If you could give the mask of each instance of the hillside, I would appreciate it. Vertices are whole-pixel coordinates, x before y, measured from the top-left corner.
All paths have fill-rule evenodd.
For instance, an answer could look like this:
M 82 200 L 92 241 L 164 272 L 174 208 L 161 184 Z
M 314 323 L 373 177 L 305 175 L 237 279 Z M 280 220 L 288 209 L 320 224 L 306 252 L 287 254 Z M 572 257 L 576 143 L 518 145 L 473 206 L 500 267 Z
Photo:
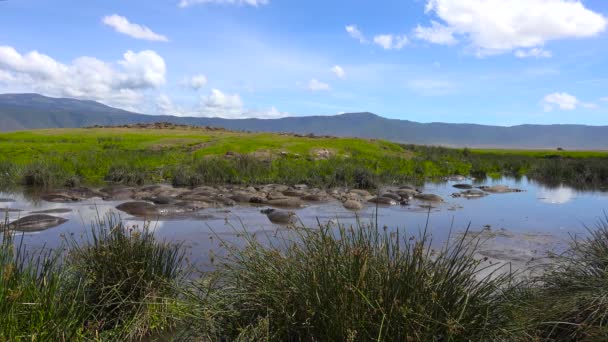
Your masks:
M 267 132 L 290 132 L 304 134 L 343 136 L 384 139 L 404 143 L 453 146 L 458 147 L 553 149 L 560 146 L 566 149 L 603 150 L 608 149 L 608 126 L 560 125 L 523 125 L 507 127 L 466 124 L 436 123 L 421 123 L 404 120 L 387 119 L 371 113 L 354 113 L 331 116 L 290 117 L 278 119 L 231 119 L 145 115 L 117 109 L 91 101 L 50 98 L 35 94 L 0 94 L 0 131 L 9 131 L 44 128 L 73 128 L 97 125 L 120 125 L 130 123 L 146 123 L 164 121 L 179 124 L 222 127 L 226 129 Z

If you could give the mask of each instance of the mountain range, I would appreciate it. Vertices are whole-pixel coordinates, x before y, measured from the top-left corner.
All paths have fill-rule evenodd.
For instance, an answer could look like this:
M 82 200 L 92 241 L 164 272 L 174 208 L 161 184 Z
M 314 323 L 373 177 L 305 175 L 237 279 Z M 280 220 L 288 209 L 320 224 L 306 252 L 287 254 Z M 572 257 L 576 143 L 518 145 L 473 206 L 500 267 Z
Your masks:
M 147 115 L 114 108 L 92 101 L 64 98 L 53 98 L 35 94 L 0 94 L 0 132 L 46 128 L 73 128 L 97 125 L 120 125 L 134 123 L 168 122 L 188 125 L 221 127 L 234 130 L 273 132 L 289 132 L 303 134 L 342 136 L 383 139 L 403 143 L 450 146 L 456 147 L 553 149 L 559 147 L 566 149 L 595 150 L 608 150 L 608 126 L 564 125 L 521 125 L 508 127 L 470 124 L 438 123 L 421 123 L 405 120 L 389 119 L 370 113 L 353 113 L 330 116 L 306 116 L 275 119 L 233 119 L 190 117 L 181 117 L 165 115 Z

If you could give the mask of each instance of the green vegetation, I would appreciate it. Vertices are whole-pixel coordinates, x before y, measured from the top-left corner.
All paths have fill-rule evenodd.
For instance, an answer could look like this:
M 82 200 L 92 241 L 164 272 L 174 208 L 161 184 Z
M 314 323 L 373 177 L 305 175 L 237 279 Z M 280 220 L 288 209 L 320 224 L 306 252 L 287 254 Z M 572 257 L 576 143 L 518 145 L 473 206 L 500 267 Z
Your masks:
M 99 222 L 86 240 L 68 240 L 66 247 L 54 252 L 30 253 L 7 231 L 3 231 L 0 249 L 0 340 L 106 341 L 113 340 L 156 340 L 160 336 L 215 341 L 287 340 L 294 341 L 335 340 L 358 341 L 463 341 L 555 341 L 604 340 L 608 338 L 606 293 L 608 274 L 608 222 L 604 222 L 585 239 L 573 241 L 572 248 L 548 267 L 540 277 L 514 282 L 514 275 L 500 269 L 489 275 L 474 257 L 479 242 L 474 236 L 460 236 L 435 251 L 426 233 L 408 236 L 388 232 L 375 226 L 300 228 L 275 236 L 255 236 L 244 232 L 241 247 L 227 244 L 227 256 L 215 264 L 215 270 L 204 272 L 199 279 L 190 276 L 181 246 L 156 240 L 149 232 L 126 227 L 111 219 Z
M 177 283 L 183 280 L 185 273 L 183 262 L 183 251 L 180 246 L 157 241 L 146 228 L 141 232 L 129 229 L 111 218 L 94 226 L 90 239 L 79 242 L 72 240 L 67 243 L 67 253 L 61 250 L 40 254 L 26 252 L 25 246 L 15 241 L 12 232 L 6 231 L 1 232 L 0 266 L 0 341 L 29 340 L 33 341 L 116 340 L 135 340 L 170 329 L 176 320 L 180 305 L 177 299 Z
M 179 186 L 230 183 L 240 184 L 263 183 L 306 184 L 322 187 L 341 186 L 374 187 L 381 183 L 421 182 L 457 174 L 470 175 L 481 178 L 505 175 L 518 177 L 525 176 L 552 185 L 566 184 L 581 188 L 604 188 L 608 186 L 608 154 L 603 152 L 557 151 L 472 150 L 397 144 L 379 140 L 300 136 L 264 133 L 249 133 L 171 126 L 163 129 L 145 128 L 104 128 L 40 130 L 0 134 L 0 188 L 19 184 L 48 187 L 77 186 L 83 184 L 100 185 L 106 182 L 139 185 L 149 183 L 167 182 Z

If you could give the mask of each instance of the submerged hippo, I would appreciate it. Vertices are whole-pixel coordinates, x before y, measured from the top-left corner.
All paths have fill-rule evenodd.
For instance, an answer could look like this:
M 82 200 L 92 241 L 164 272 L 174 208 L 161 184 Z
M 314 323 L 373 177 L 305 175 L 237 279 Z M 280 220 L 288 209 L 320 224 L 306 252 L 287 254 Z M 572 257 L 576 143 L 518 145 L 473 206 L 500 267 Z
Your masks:
M 416 194 L 415 193 L 414 198 L 417 199 L 421 201 L 432 202 L 443 202 L 443 198 L 437 195 L 433 194 L 426 194 L 422 193 L 420 194 Z
M 159 214 L 157 208 L 154 204 L 147 202 L 137 201 L 135 202 L 128 202 L 120 204 L 116 208 L 121 211 L 134 216 L 158 216 Z
M 496 185 L 494 186 L 480 186 L 479 189 L 480 189 L 487 192 L 494 193 L 506 193 L 517 192 L 521 192 L 524 190 L 509 188 L 508 186 L 502 185 Z
M 351 210 L 356 210 L 354 211 L 360 210 L 363 208 L 363 204 L 361 202 L 354 200 L 348 200 L 343 203 L 344 208 Z
M 261 213 L 266 214 L 269 219 L 272 223 L 281 224 L 291 224 L 295 223 L 296 219 L 296 213 L 289 211 L 284 211 L 273 209 L 268 208 L 268 209 L 261 210 Z
M 393 193 L 385 193 L 380 196 L 382 197 L 389 198 L 394 200 L 397 201 L 401 201 L 401 196 L 397 194 Z
M 81 200 L 83 199 L 67 192 L 53 192 L 49 193 L 43 194 L 39 198 L 47 202 L 59 203 L 63 203 L 76 202 Z
M 412 199 L 415 195 L 419 193 L 418 191 L 411 189 L 400 189 L 395 192 L 404 199 Z
M 43 214 L 37 214 L 33 215 L 26 216 L 10 223 L 9 222 L 8 228 L 12 230 L 20 231 L 25 232 L 31 232 L 44 230 L 58 226 L 68 221 L 67 219 Z
M 370 199 L 369 198 L 368 202 L 374 203 L 382 205 L 396 205 L 399 203 L 395 200 L 387 197 L 374 197 Z
M 470 189 L 468 190 L 457 193 L 452 194 L 453 197 L 476 198 L 479 198 L 487 196 L 488 194 L 480 190 L 474 189 Z
M 50 209 L 37 211 L 33 211 L 32 213 L 37 214 L 63 214 L 67 213 L 72 212 L 72 209 L 66 208 L 57 208 L 55 209 Z
M 328 196 L 324 194 L 320 194 L 316 193 L 318 194 L 309 194 L 305 196 L 302 197 L 302 199 L 306 201 L 317 202 L 327 201 L 328 200 Z
M 459 183 L 461 184 L 457 184 L 453 185 L 454 188 L 461 189 L 471 189 L 474 187 L 470 184 L 465 184 Z
M 266 204 L 277 207 L 292 208 L 300 208 L 304 206 L 302 201 L 300 199 L 294 198 L 286 198 L 284 199 L 273 199 L 266 201 Z

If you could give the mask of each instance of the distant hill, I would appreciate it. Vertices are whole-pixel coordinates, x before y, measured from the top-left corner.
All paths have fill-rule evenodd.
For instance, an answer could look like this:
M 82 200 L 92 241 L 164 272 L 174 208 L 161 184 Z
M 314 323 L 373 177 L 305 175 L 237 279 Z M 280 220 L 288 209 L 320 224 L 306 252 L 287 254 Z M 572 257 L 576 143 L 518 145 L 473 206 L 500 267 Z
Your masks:
M 44 128 L 71 128 L 98 125 L 118 125 L 132 123 L 147 123 L 163 121 L 179 124 L 222 127 L 234 130 L 260 131 L 342 136 L 383 139 L 405 143 L 462 147 L 507 148 L 554 148 L 600 150 L 608 150 L 608 126 L 562 125 L 523 125 L 507 127 L 466 124 L 436 123 L 421 123 L 404 120 L 387 119 L 371 113 L 354 113 L 331 116 L 290 117 L 278 119 L 232 119 L 162 116 L 139 114 L 110 107 L 96 102 L 62 98 L 51 98 L 36 94 L 0 94 L 0 131 L 9 131 Z

